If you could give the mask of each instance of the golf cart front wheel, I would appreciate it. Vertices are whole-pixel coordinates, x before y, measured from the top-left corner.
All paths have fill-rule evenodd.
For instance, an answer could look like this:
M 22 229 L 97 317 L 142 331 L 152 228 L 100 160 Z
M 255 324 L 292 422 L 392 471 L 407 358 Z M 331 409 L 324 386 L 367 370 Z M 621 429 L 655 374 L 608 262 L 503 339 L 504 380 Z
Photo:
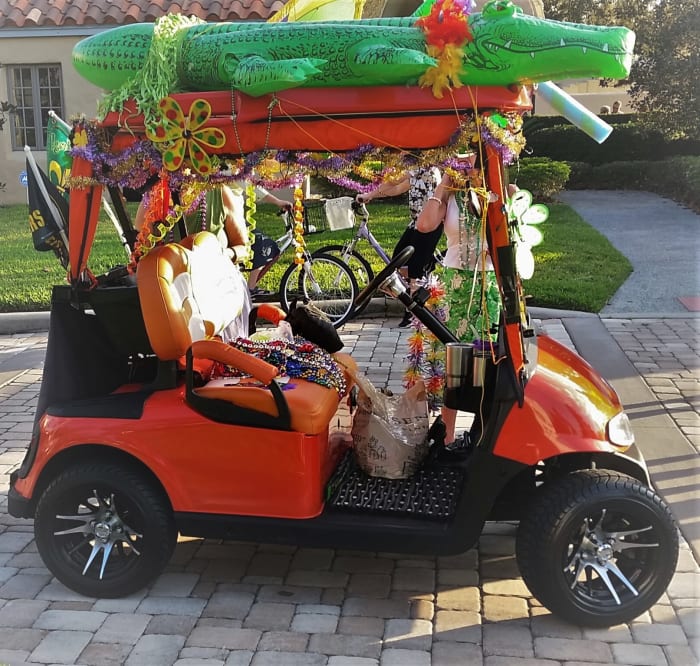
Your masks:
M 35 534 L 38 551 L 49 570 L 67 587 L 86 596 L 108 598 L 125 596 L 142 588 L 159 575 L 171 557 L 177 538 L 177 532 L 169 503 L 162 491 L 149 479 L 126 466 L 112 463 L 85 463 L 70 467 L 54 478 L 42 494 L 38 502 L 35 515 Z
M 678 533 L 672 514 L 663 500 L 649 488 L 631 477 L 605 470 L 581 470 L 545 486 L 529 508 L 518 529 L 516 551 L 520 571 L 526 584 L 535 597 L 554 614 L 574 624 L 595 627 L 606 627 L 630 621 L 650 608 L 666 589 L 675 570 L 678 554 Z

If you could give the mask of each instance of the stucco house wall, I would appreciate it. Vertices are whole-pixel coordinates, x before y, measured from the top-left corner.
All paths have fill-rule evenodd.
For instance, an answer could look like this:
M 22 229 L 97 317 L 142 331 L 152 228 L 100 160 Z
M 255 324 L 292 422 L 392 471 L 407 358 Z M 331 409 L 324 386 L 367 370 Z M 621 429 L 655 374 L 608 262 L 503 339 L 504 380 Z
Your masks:
M 65 107 L 63 111 L 64 119 L 68 120 L 72 116 L 79 114 L 90 116 L 96 115 L 97 105 L 96 100 L 101 97 L 101 90 L 81 78 L 72 66 L 71 54 L 74 43 L 96 31 L 92 30 L 79 34 L 71 34 L 67 36 L 57 36 L 35 30 L 36 36 L 0 37 L 0 100 L 8 100 L 8 65 L 60 64 L 62 73 L 62 95 Z M 21 147 L 17 150 L 13 150 L 9 121 L 0 135 L 0 182 L 6 183 L 6 190 L 0 193 L 0 202 L 6 204 L 22 203 L 26 201 L 26 188 L 21 185 L 19 179 L 21 172 L 25 170 L 25 154 Z M 46 171 L 46 153 L 42 151 L 32 151 L 38 163 Z M 30 31 L 25 29 L 24 34 L 31 35 Z

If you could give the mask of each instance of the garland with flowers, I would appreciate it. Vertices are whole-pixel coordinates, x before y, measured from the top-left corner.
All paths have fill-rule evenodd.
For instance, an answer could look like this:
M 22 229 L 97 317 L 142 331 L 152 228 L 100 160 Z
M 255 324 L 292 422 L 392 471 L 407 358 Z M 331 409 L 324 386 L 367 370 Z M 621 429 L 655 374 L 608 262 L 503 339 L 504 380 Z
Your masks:
M 427 16 L 420 18 L 415 24 L 424 30 L 428 55 L 436 59 L 437 65 L 428 69 L 419 79 L 419 86 L 432 88 L 433 95 L 438 99 L 442 98 L 446 89 L 458 88 L 463 85 L 459 76 L 464 60 L 464 45 L 473 39 L 468 22 L 468 16 L 475 6 L 474 0 L 436 0 Z
M 409 336 L 408 343 L 409 350 L 406 357 L 407 365 L 404 375 L 403 385 L 407 389 L 413 386 L 417 381 L 421 380 L 425 381 L 428 404 L 431 411 L 437 410 L 442 405 L 442 390 L 444 385 L 445 363 L 445 357 L 444 346 L 421 322 L 414 318 L 414 332 Z M 427 278 L 424 285 L 430 294 L 425 304 L 439 320 L 444 323 L 448 317 L 444 307 L 445 287 L 439 276 L 431 273 Z

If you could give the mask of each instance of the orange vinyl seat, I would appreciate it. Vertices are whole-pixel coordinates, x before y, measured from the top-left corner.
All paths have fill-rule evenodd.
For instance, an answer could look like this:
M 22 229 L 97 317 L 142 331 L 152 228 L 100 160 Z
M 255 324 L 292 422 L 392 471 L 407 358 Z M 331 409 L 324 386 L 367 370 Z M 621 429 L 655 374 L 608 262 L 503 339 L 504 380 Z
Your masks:
M 215 236 L 208 232 L 201 232 L 178 244 L 173 243 L 155 248 L 140 260 L 137 272 L 137 284 L 145 326 L 154 352 L 161 361 L 176 361 L 189 353 L 194 360 L 219 361 L 253 376 L 256 385 L 248 386 L 243 382 L 234 385 L 218 378 L 196 388 L 190 387 L 192 377 L 188 378 L 187 400 L 194 408 L 206 413 L 210 404 L 215 419 L 233 423 L 264 425 L 310 434 L 324 432 L 338 408 L 340 397 L 336 391 L 295 377 L 293 389 L 282 392 L 274 381 L 278 371 L 276 367 L 232 347 L 223 341 L 247 336 L 250 299 L 244 278 L 227 256 Z M 346 375 L 352 375 L 357 366 L 348 354 L 335 354 Z M 288 413 L 287 421 L 283 418 L 285 409 Z

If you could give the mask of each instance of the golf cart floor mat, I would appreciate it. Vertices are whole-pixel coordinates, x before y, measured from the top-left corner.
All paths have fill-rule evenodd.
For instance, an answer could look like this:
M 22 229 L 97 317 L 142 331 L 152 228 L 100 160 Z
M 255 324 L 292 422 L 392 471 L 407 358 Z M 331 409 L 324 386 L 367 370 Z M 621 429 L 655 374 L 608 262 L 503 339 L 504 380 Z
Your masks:
M 418 517 L 442 521 L 452 518 L 455 514 L 463 485 L 464 470 L 458 467 L 438 466 L 425 466 L 418 470 L 415 475 L 407 479 L 388 479 L 368 476 L 357 464 L 352 450 L 348 450 L 327 485 L 327 506 L 339 511 L 367 512 Z

